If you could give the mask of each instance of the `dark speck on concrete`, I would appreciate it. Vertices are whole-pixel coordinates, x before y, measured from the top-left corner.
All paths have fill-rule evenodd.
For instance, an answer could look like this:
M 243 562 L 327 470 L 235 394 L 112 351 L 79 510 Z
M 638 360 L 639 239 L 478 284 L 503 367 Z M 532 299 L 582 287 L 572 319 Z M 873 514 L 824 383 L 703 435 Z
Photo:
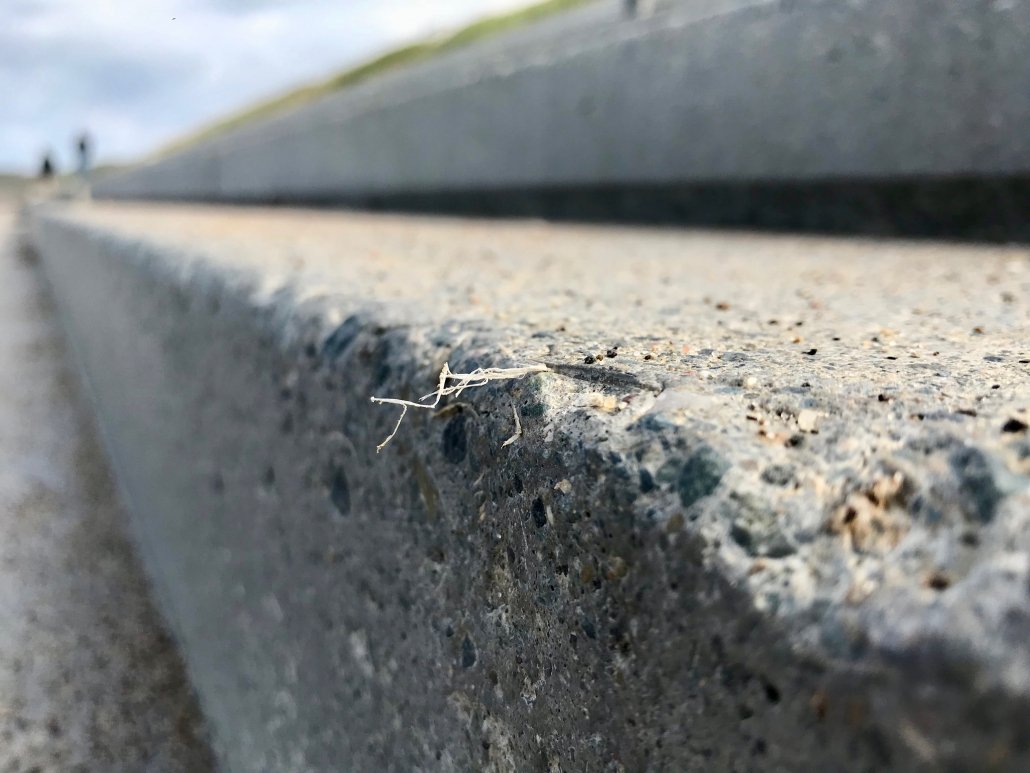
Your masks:
M 461 462 L 466 458 L 467 450 L 467 439 L 466 426 L 467 418 L 464 413 L 459 413 L 450 420 L 443 431 L 442 442 L 442 450 L 444 458 L 449 462 L 456 464 Z
M 596 628 L 592 622 L 587 619 L 583 619 L 581 625 L 583 632 L 590 639 L 596 639 L 597 635 Z
M 477 658 L 476 647 L 470 638 L 467 635 L 463 640 L 461 650 L 461 661 L 463 669 L 468 669 L 475 665 Z
M 349 487 L 345 472 L 341 469 L 337 469 L 333 476 L 330 493 L 330 498 L 337 511 L 342 515 L 349 515 L 351 504 Z
M 523 418 L 538 418 L 544 415 L 545 409 L 544 403 L 539 402 L 527 404 L 521 407 L 520 413 Z
M 383 361 L 379 368 L 377 369 L 375 377 L 375 385 L 378 386 L 384 384 L 389 379 L 392 372 L 392 366 L 387 362 Z M 384 348 L 388 348 L 388 342 L 384 342 Z M 385 354 L 381 355 L 385 358 Z
M 794 478 L 794 473 L 791 467 L 784 465 L 771 465 L 762 472 L 761 477 L 763 481 L 772 485 L 782 486 L 786 486 L 793 482 Z
M 547 518 L 544 504 L 541 498 L 537 497 L 532 504 L 532 517 L 537 528 L 543 528 L 547 523 Z
M 333 361 L 340 357 L 348 348 L 360 332 L 363 326 L 359 316 L 351 315 L 327 337 L 323 345 L 323 357 L 328 361 Z
M 974 448 L 962 447 L 950 455 L 949 462 L 959 481 L 959 490 L 962 500 L 963 509 L 982 523 L 987 523 L 993 520 L 997 506 L 1003 497 L 1003 492 L 999 490 L 987 458 L 982 452 Z
M 595 360 L 594 356 L 590 355 L 588 355 L 584 357 L 584 363 L 587 364 L 592 364 L 596 361 Z
M 655 482 L 651 474 L 647 469 L 641 468 L 639 474 L 640 490 L 645 494 L 655 489 Z
M 679 474 L 677 487 L 682 505 L 686 508 L 714 492 L 729 466 L 726 461 L 708 446 L 703 446 L 688 459 Z
M 1021 420 L 1014 418 L 1009 418 L 1002 427 L 1002 432 L 1009 433 L 1014 433 L 1025 432 L 1028 428 L 1028 424 Z

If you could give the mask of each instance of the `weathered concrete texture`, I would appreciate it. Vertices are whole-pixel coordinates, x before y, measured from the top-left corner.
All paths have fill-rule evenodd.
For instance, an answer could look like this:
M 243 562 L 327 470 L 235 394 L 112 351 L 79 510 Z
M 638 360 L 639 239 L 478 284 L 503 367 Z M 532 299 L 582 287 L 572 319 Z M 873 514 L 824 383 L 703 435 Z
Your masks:
M 162 589 L 229 770 L 802 770 L 1026 770 L 1030 764 L 1030 597 L 1030 348 L 1030 264 L 1025 250 L 417 219 L 363 215 L 108 206 L 35 211 L 31 230 L 96 389 L 101 415 Z M 397 419 L 396 408 L 370 404 L 369 395 L 411 397 L 430 391 L 445 360 L 456 370 L 547 362 L 552 372 L 472 390 L 433 413 L 413 410 L 381 456 L 373 451 Z
M 13 207 L 0 209 L 0 772 L 19 773 L 30 771 L 204 771 L 212 769 L 195 701 L 183 674 L 181 661 L 148 597 L 148 587 L 125 533 L 126 524 L 88 416 L 81 409 L 50 302 L 37 277 L 37 268 L 15 252 L 11 237 Z
M 669 11 L 629 22 L 614 10 L 606 24 L 590 13 L 580 25 L 551 25 L 539 36 L 521 34 L 377 78 L 292 113 L 249 126 L 97 183 L 99 195 L 246 201 L 325 201 L 394 193 L 541 188 L 592 185 L 773 180 L 1027 174 L 1030 165 L 1030 57 L 1030 2 L 1024 0 L 897 1 L 893 0 L 710 0 L 668 4 Z

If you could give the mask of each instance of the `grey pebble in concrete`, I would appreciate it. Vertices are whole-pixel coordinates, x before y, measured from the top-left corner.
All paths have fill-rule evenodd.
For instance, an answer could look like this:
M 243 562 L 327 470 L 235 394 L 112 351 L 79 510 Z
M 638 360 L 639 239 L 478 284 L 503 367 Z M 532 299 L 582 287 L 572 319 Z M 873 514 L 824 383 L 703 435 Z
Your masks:
M 97 402 L 163 601 L 178 630 L 228 770 L 609 770 L 1025 770 L 1030 768 L 1030 436 L 1030 263 L 1025 249 L 409 218 L 334 213 L 100 205 L 34 210 L 30 230 L 97 393 Z M 374 453 L 397 419 L 397 408 L 370 404 L 370 395 L 412 399 L 431 390 L 445 361 L 456 371 L 545 363 L 551 371 L 471 390 L 431 411 L 411 411 L 391 445 Z
M 124 515 L 93 431 L 92 419 L 82 405 L 48 295 L 29 256 L 18 254 L 13 238 L 14 210 L 0 201 L 0 771 L 11 773 L 140 771 L 198 773 L 213 769 L 195 700 L 185 680 L 181 660 L 149 598 L 147 584 L 127 536 Z

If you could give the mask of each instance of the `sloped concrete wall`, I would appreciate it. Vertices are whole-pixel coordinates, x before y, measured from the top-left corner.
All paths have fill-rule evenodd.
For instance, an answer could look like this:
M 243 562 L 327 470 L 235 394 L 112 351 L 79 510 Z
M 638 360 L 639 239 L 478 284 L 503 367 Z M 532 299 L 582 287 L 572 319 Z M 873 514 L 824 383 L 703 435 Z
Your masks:
M 98 182 L 98 195 L 242 201 L 335 201 L 397 193 L 673 183 L 899 177 L 1006 176 L 1030 174 L 1030 66 L 1030 2 L 864 0 L 848 3 L 819 0 L 717 0 L 670 4 L 651 17 L 628 22 L 615 12 L 606 24 L 592 18 L 579 29 L 554 29 L 539 40 L 498 41 L 363 84 L 289 114 L 251 126 Z

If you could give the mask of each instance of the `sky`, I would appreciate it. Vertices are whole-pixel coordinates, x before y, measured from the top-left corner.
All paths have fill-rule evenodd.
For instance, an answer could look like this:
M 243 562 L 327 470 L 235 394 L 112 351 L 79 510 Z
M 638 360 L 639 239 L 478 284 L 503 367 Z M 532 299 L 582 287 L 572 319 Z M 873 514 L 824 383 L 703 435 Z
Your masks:
M 489 15 L 529 4 L 527 0 L 0 0 L 0 171 L 36 172 L 44 151 L 51 150 L 60 171 L 73 165 L 73 139 L 84 129 L 92 135 L 98 163 L 134 160 L 198 126 L 255 101 L 321 77 L 395 46 Z

